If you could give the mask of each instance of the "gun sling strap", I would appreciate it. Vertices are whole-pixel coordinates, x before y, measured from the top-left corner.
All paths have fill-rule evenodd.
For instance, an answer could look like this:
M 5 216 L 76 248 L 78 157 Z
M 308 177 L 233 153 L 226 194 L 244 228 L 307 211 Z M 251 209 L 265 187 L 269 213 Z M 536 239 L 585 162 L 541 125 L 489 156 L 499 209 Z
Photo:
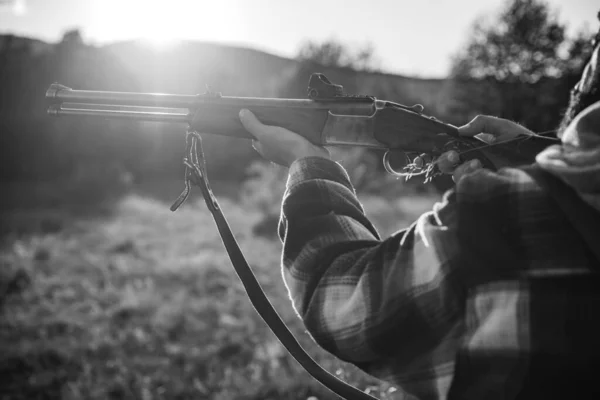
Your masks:
M 185 189 L 171 207 L 172 212 L 176 210 L 188 197 L 192 184 L 200 187 L 204 200 L 214 219 L 223 242 L 234 268 L 244 287 L 252 304 L 258 313 L 283 345 L 298 362 L 308 372 L 319 382 L 339 396 L 348 400 L 376 400 L 378 399 L 342 381 L 324 369 L 307 354 L 280 317 L 266 296 L 245 258 L 231 230 L 209 185 L 206 170 L 204 155 L 202 150 L 200 134 L 188 128 L 186 135 L 186 154 L 183 160 L 185 167 Z

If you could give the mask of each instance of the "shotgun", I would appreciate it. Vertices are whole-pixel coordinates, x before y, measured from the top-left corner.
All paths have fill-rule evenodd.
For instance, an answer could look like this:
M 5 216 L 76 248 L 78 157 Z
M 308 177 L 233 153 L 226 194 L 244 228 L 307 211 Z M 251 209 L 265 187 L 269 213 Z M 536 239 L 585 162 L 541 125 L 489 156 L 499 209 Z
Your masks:
M 385 169 L 396 176 L 408 177 L 424 175 L 426 183 L 440 173 L 435 167 L 437 158 L 445 151 L 454 150 L 458 152 L 462 161 L 478 158 L 484 167 L 492 169 L 531 163 L 536 155 L 548 145 L 548 138 L 539 135 L 519 137 L 512 141 L 490 144 L 480 138 L 460 137 L 456 127 L 424 114 L 422 105 L 407 106 L 369 96 L 345 94 L 342 86 L 332 83 L 322 74 L 317 73 L 310 76 L 307 99 L 254 98 L 250 97 L 229 97 L 210 90 L 203 94 L 191 95 L 75 90 L 56 83 L 52 84 L 46 92 L 46 97 L 49 102 L 48 113 L 54 116 L 91 116 L 188 124 L 197 132 L 230 136 L 245 139 L 253 138 L 243 127 L 238 118 L 239 111 L 244 108 L 253 112 L 262 123 L 284 127 L 303 136 L 314 144 L 325 146 L 356 146 L 384 151 L 383 162 Z M 401 170 L 394 169 L 390 163 L 391 155 L 396 153 L 404 154 Z

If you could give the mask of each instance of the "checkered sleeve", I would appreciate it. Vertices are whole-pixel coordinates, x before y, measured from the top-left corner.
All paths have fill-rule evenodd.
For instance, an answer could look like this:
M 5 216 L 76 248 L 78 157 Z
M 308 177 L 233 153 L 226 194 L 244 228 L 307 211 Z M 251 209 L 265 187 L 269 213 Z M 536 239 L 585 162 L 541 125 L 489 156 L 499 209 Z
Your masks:
M 452 236 L 453 214 L 448 200 L 420 218 L 409 227 L 383 240 L 365 214 L 346 172 L 340 165 L 328 159 L 312 157 L 298 160 L 291 166 L 282 208 L 279 233 L 284 245 L 282 259 L 284 279 L 295 309 L 316 342 L 329 352 L 379 378 L 403 383 L 403 389 L 423 398 L 433 398 L 447 389 L 452 377 L 454 355 L 460 336 L 458 332 L 461 319 L 461 293 L 449 268 L 452 257 L 459 249 L 447 238 Z

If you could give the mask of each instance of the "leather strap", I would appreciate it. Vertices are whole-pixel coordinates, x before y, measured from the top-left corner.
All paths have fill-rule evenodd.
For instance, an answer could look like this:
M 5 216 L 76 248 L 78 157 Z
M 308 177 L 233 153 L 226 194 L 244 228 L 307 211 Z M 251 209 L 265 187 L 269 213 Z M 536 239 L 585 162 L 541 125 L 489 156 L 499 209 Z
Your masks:
M 206 170 L 200 135 L 195 131 L 188 129 L 186 137 L 187 149 L 184 161 L 186 168 L 185 176 L 186 186 L 182 193 L 170 209 L 174 211 L 182 204 L 189 195 L 191 183 L 200 187 L 206 204 L 214 219 L 223 242 L 232 264 L 244 287 L 252 304 L 258 313 L 283 345 L 310 375 L 334 393 L 346 400 L 378 400 L 378 399 L 342 381 L 327 371 L 314 361 L 302 347 L 285 324 L 265 294 L 247 262 L 229 226 L 209 185 Z
M 600 212 L 596 210 L 582 200 L 577 194 L 574 189 L 567 185 L 558 178 L 534 164 L 523 168 L 554 200 L 577 231 L 597 261 L 600 267 Z

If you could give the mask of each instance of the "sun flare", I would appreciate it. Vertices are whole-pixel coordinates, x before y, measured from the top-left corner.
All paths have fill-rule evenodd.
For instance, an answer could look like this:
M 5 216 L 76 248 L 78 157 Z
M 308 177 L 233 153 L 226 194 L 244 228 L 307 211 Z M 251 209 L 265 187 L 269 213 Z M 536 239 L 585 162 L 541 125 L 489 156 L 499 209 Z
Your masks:
M 95 16 L 95 23 L 89 30 L 89 35 L 102 41 L 120 40 L 124 38 L 138 39 L 158 49 L 166 47 L 184 39 L 215 40 L 228 40 L 232 34 L 231 30 L 237 25 L 225 22 L 235 20 L 237 8 L 232 1 L 222 0 L 105 0 L 96 5 L 93 11 Z

